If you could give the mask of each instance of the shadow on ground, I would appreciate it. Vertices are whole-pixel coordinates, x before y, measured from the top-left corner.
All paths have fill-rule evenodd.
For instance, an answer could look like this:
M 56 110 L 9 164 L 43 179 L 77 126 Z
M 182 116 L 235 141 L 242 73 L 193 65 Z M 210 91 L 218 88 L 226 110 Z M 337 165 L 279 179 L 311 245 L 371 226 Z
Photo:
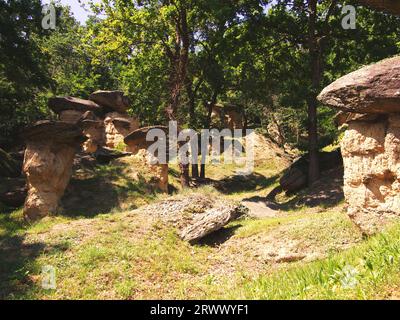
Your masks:
M 310 187 L 290 196 L 284 196 L 283 201 L 279 199 L 282 194 L 282 191 L 279 186 L 272 190 L 266 197 L 258 196 L 245 199 L 243 201 L 258 203 L 263 202 L 269 209 L 277 211 L 286 211 L 295 210 L 304 207 L 310 208 L 321 207 L 326 209 L 334 207 L 341 203 L 344 199 L 343 188 L 343 168 L 338 168 L 323 173 L 323 177 Z
M 242 226 L 241 224 L 233 226 L 224 228 L 212 233 L 198 241 L 197 244 L 201 246 L 204 246 L 217 247 L 222 244 L 229 240 L 232 236 L 234 236 L 236 230 Z
M 142 204 L 155 198 L 157 194 L 156 188 L 148 181 L 140 175 L 133 177 L 123 171 L 128 167 L 121 165 L 110 165 L 106 167 L 98 166 L 91 170 L 86 168 L 84 171 L 76 172 L 70 182 L 61 201 L 62 214 L 66 216 L 76 216 L 90 218 L 100 214 L 109 213 L 115 210 L 121 211 L 126 210 L 133 210 L 138 207 L 138 203 Z
M 3 238 L 0 242 L 0 299 L 12 299 L 24 294 L 33 287 L 33 283 L 29 275 L 32 269 L 35 259 L 43 252 L 45 245 L 41 243 L 25 244 L 23 236 L 14 236 L 7 238 Z
M 276 183 L 278 181 L 279 175 L 275 175 L 271 177 L 265 177 L 264 175 L 257 173 L 253 173 L 247 176 L 243 176 L 237 175 L 228 177 L 219 181 L 214 181 L 213 184 L 215 188 L 219 191 L 224 194 L 230 194 L 244 192 L 249 192 L 260 191 L 269 187 Z

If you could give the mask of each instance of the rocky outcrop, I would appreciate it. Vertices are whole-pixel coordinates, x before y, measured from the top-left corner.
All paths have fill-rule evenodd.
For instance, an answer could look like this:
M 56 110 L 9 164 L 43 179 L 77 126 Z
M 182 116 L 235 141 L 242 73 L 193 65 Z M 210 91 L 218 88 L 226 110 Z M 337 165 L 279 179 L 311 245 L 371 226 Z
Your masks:
M 74 157 L 80 145 L 85 139 L 80 128 L 78 126 L 62 122 L 42 121 L 25 130 L 23 137 L 26 143 L 26 149 L 23 170 L 27 177 L 28 193 L 24 207 L 24 217 L 29 221 L 34 221 L 57 211 L 59 201 L 64 193 L 70 179 Z
M 105 145 L 105 140 L 104 125 L 103 121 L 86 119 L 81 122 L 80 125 L 83 130 L 84 135 L 88 138 L 83 145 L 83 150 L 88 153 L 95 153 L 101 146 Z
M 98 148 L 102 147 L 115 148 L 120 148 L 126 135 L 139 128 L 139 121 L 134 117 L 129 116 L 126 111 L 129 107 L 129 99 L 120 91 L 97 91 L 90 95 L 90 101 L 72 97 L 58 97 L 49 99 L 48 105 L 52 111 L 59 115 L 59 121 L 66 122 L 72 124 L 77 124 L 82 127 L 85 135 L 88 138 L 83 146 L 84 151 L 90 153 L 96 152 Z
M 338 80 L 323 90 L 319 98 L 323 103 L 342 110 L 348 110 L 353 113 L 340 113 L 337 118 L 339 124 L 347 124 L 347 129 L 341 142 L 341 147 L 344 164 L 344 192 L 350 218 L 367 234 L 372 234 L 381 229 L 391 218 L 400 216 L 400 77 L 400 57 L 395 57 L 361 69 Z
M 48 106 L 49 106 L 51 110 L 60 115 L 60 118 L 63 117 L 63 112 L 69 112 L 69 114 L 73 114 L 73 113 L 81 115 L 87 111 L 91 111 L 97 113 L 101 113 L 102 109 L 99 105 L 92 101 L 71 97 L 56 97 L 54 98 L 50 98 L 48 102 Z M 62 120 L 68 120 L 66 117 Z M 68 121 L 63 122 L 69 122 L 73 120 Z
M 193 194 L 179 198 L 172 198 L 150 206 L 138 210 L 142 214 L 159 217 L 163 221 L 174 226 L 178 231 L 179 236 L 184 240 L 192 243 L 197 241 L 214 232 L 219 230 L 232 221 L 247 213 L 246 208 L 232 202 L 199 194 Z
M 159 126 L 153 127 L 147 127 L 136 130 L 128 135 L 124 140 L 124 141 L 127 146 L 127 151 L 131 152 L 135 157 L 142 160 L 148 167 L 150 173 L 154 176 L 152 183 L 160 190 L 167 193 L 168 191 L 168 171 L 169 167 L 167 163 L 162 163 L 159 159 L 157 154 L 150 153 L 148 149 L 154 142 L 147 141 L 146 138 L 148 132 L 153 129 L 159 129 L 165 132 L 167 131 L 167 127 Z

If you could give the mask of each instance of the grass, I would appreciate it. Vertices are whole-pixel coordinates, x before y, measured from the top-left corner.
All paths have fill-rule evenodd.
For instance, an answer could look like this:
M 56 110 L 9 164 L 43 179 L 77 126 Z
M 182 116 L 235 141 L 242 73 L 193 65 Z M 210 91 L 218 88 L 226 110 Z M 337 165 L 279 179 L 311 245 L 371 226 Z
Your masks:
M 112 165 L 96 169 L 83 191 L 96 185 L 98 196 L 87 203 L 103 197 L 108 201 L 115 200 L 110 210 L 101 208 L 93 215 L 79 213 L 48 217 L 35 224 L 25 224 L 21 210 L 12 212 L 0 208 L 0 298 L 13 299 L 368 299 L 400 297 L 400 224 L 394 224 L 381 234 L 368 239 L 362 239 L 359 232 L 342 211 L 340 206 L 325 208 L 322 203 L 318 211 L 311 211 L 305 206 L 281 212 L 277 217 L 258 220 L 246 218 L 231 223 L 215 237 L 193 246 L 180 240 L 175 230 L 155 219 L 127 212 L 132 208 L 156 201 L 165 197 L 147 189 L 147 184 L 139 179 L 132 182 L 130 168 Z M 200 193 L 216 195 L 234 200 L 266 195 L 276 184 L 279 177 L 273 164 L 262 164 L 248 181 L 235 178 L 235 168 L 231 165 L 207 167 L 207 176 L 216 181 L 221 180 L 222 186 L 204 186 L 195 190 Z M 278 252 L 287 247 L 318 260 L 304 260 L 292 263 L 275 263 L 264 253 L 267 249 Z M 41 287 L 42 269 L 46 266 L 54 266 L 56 273 L 56 290 L 46 290 Z M 170 181 L 176 193 L 183 197 L 193 191 L 180 191 L 177 168 L 171 166 Z M 108 183 L 103 190 L 96 184 L 103 179 Z M 291 199 L 282 197 L 283 202 Z
M 243 283 L 243 289 L 238 289 L 242 298 L 253 299 L 362 299 L 387 298 L 389 293 L 387 287 L 399 281 L 400 261 L 400 225 L 396 225 L 389 230 L 348 251 L 334 255 L 326 259 L 303 266 L 295 266 L 284 272 L 270 276 L 260 276 L 252 283 Z
M 93 219 L 71 221 L 55 224 L 50 220 L 26 227 L 26 244 L 37 244 L 44 241 L 45 245 L 24 263 L 17 271 L 5 270 L 11 278 L 7 280 L 9 290 L 0 290 L 2 297 L 10 299 L 169 299 L 199 298 L 204 299 L 360 299 L 387 298 L 397 290 L 394 286 L 399 283 L 400 255 L 400 225 L 395 225 L 386 231 L 343 252 L 334 253 L 322 260 L 308 263 L 300 262 L 275 266 L 265 265 L 262 273 L 236 265 L 234 271 L 226 273 L 223 260 L 229 259 L 229 252 L 210 246 L 202 245 L 192 246 L 180 240 L 174 230 L 158 222 L 122 214 L 106 215 Z M 342 214 L 329 212 L 321 215 L 315 214 L 311 216 L 301 212 L 289 214 L 277 219 L 254 220 L 248 219 L 232 223 L 229 227 L 238 226 L 233 237 L 238 241 L 259 238 L 285 226 L 297 226 L 303 221 L 303 228 L 289 228 L 291 236 L 306 239 L 316 234 L 323 224 L 330 229 L 320 233 L 316 240 L 324 242 L 328 236 L 341 237 L 334 232 L 355 232 Z M 54 266 L 57 273 L 57 290 L 45 290 L 40 287 L 42 266 Z M 21 229 L 10 224 L 13 234 L 22 234 Z M 19 213 L 15 212 L 11 215 L 17 220 Z M 9 268 L 16 267 L 10 263 Z

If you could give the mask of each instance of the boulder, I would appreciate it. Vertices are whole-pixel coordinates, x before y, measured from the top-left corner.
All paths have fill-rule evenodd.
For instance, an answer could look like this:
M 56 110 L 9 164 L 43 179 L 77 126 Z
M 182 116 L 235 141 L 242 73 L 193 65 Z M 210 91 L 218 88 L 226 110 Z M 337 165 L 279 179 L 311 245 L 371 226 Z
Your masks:
M 25 157 L 24 161 L 23 170 L 27 177 L 28 193 L 24 208 L 24 216 L 27 221 L 34 221 L 57 211 L 58 203 L 64 192 L 69 182 L 71 176 L 74 157 L 80 145 L 85 139 L 81 130 L 78 126 L 62 122 L 42 121 L 26 129 L 23 134 L 23 138 L 26 143 Z
M 318 98 L 321 102 L 327 105 L 344 111 L 358 113 L 369 113 L 380 114 L 400 112 L 400 56 L 396 56 L 362 68 L 343 77 L 337 80 L 323 90 Z
M 290 168 L 288 172 L 280 179 L 280 185 L 281 189 L 285 191 L 286 193 L 290 194 L 300 190 L 306 187 L 308 182 L 307 170 L 302 170 L 298 168 L 294 167 Z
M 139 209 L 139 213 L 157 217 L 176 228 L 181 239 L 193 243 L 198 241 L 208 235 L 219 230 L 232 221 L 247 213 L 248 210 L 242 206 L 229 201 L 200 194 L 190 194 L 190 195 L 173 198 Z
M 130 101 L 128 97 L 126 97 L 122 91 L 104 91 L 100 90 L 95 92 L 90 95 L 89 99 L 100 105 L 105 107 L 110 110 L 123 113 L 128 109 L 130 105 Z
M 92 101 L 71 97 L 57 97 L 48 99 L 48 105 L 52 111 L 63 116 L 66 120 L 71 119 L 76 119 L 77 115 L 80 115 L 78 119 L 87 111 L 91 111 L 95 113 L 101 113 L 102 109 L 99 105 Z M 71 121 L 68 121 L 69 123 L 73 120 L 69 120 Z

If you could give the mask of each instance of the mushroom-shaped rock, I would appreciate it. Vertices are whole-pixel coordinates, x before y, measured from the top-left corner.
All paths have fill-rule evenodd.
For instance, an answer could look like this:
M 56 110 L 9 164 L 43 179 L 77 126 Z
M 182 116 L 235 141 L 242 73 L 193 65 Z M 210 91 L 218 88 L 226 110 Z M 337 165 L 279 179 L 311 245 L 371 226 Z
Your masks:
M 348 123 L 347 129 L 341 141 L 341 148 L 344 165 L 344 193 L 347 204 L 348 215 L 365 234 L 372 234 L 380 230 L 390 219 L 400 217 L 400 105 L 400 57 L 394 57 L 363 68 L 338 80 L 323 90 L 319 97 L 321 102 L 345 111 L 340 113 L 336 118 L 338 124 Z
M 127 151 L 131 152 L 134 156 L 143 160 L 149 168 L 149 172 L 154 176 L 155 186 L 163 192 L 168 192 L 168 167 L 166 151 L 167 153 L 167 141 L 156 140 L 164 146 L 155 153 L 150 152 L 149 148 L 155 141 L 147 141 L 147 135 L 153 130 L 158 130 L 153 132 L 160 138 L 166 138 L 168 128 L 163 126 L 154 126 L 150 127 L 141 128 L 132 132 L 124 140 L 127 147 Z M 160 152 L 165 153 L 162 158 Z
M 23 136 L 26 143 L 26 149 L 23 170 L 27 177 L 28 193 L 24 208 L 24 216 L 29 221 L 34 221 L 50 214 L 56 212 L 60 198 L 62 197 L 71 177 L 74 156 L 80 145 L 85 139 L 80 128 L 78 126 L 62 122 L 43 121 L 37 123 L 24 131 Z
M 87 119 L 80 121 L 80 126 L 83 130 L 84 135 L 88 138 L 83 145 L 83 150 L 88 153 L 94 153 L 101 147 L 105 144 L 104 123 L 102 121 Z
M 358 113 L 395 113 L 400 112 L 400 56 L 396 56 L 362 68 L 343 77 L 337 80 L 323 90 L 318 98 L 322 103 L 344 111 Z
M 125 113 L 114 112 L 106 114 L 104 122 L 105 132 L 105 145 L 110 148 L 117 148 L 120 144 L 124 142 L 124 138 L 130 133 L 135 130 L 139 128 L 139 121 L 134 117 L 132 117 Z
M 128 146 L 128 151 L 133 153 L 134 154 L 135 154 L 141 150 L 146 149 L 154 143 L 154 141 L 147 141 L 147 135 L 153 130 L 158 130 L 165 133 L 167 132 L 168 128 L 164 126 L 151 126 L 149 127 L 144 127 L 136 130 L 127 135 L 124 140 L 125 142 Z
M 382 115 L 376 114 L 363 114 L 347 112 L 339 111 L 335 116 L 335 122 L 338 127 L 342 127 L 342 126 L 351 122 L 352 121 L 358 121 L 373 122 L 377 121 L 382 118 Z
M 71 97 L 57 97 L 49 99 L 48 104 L 51 110 L 58 114 L 60 121 L 69 123 L 73 124 L 78 123 L 81 118 L 87 111 L 91 111 L 93 113 L 99 114 L 102 112 L 102 108 L 99 105 L 92 101 Z
M 95 92 L 90 95 L 89 99 L 100 105 L 117 112 L 126 112 L 130 105 L 130 101 L 128 97 L 126 97 L 122 91 L 106 91 L 100 90 Z

